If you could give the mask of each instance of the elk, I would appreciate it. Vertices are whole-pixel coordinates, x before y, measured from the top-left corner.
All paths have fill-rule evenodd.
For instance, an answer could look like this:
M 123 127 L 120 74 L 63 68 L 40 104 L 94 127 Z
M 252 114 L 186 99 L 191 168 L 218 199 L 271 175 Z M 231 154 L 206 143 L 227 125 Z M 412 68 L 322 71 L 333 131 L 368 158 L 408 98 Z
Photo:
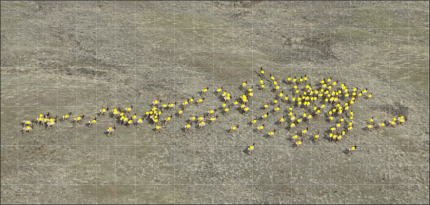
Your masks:
M 115 132 L 116 128 L 116 126 L 112 127 L 114 128 L 110 127 L 108 128 L 107 133 L 108 136 L 114 132 Z
M 22 128 L 22 129 L 24 135 L 28 130 L 29 134 L 34 128 L 34 125 L 30 125 L 32 126 L 26 126 Z

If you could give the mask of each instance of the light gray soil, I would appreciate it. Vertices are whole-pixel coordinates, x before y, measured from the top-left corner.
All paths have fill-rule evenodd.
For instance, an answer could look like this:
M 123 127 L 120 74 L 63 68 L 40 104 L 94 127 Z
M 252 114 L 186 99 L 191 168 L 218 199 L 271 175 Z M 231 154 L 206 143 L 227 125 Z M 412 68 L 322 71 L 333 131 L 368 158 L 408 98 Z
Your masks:
M 429 203 L 429 2 L 309 2 L 270 1 L 170 2 L 127 2 L 123 1 L 93 2 L 1 1 L 1 203 L 371 203 Z M 355 128 L 338 143 L 329 143 L 327 130 L 335 124 L 320 116 L 309 124 L 301 123 L 296 130 L 310 129 L 302 147 L 295 149 L 290 140 L 293 132 L 286 128 L 289 121 L 280 126 L 276 123 L 291 105 L 281 102 L 281 113 L 269 115 L 263 132 L 259 133 L 249 125 L 251 121 L 267 112 L 260 107 L 275 98 L 268 79 L 269 73 L 275 76 L 285 94 L 292 96 L 292 86 L 281 82 L 289 76 L 307 76 L 314 88 L 319 88 L 321 79 L 330 77 L 349 87 L 368 88 L 373 98 L 359 98 L 353 106 Z M 122 127 L 111 117 L 98 117 L 96 113 L 102 108 L 133 107 L 132 113 L 143 116 L 156 98 L 168 103 L 179 102 L 177 107 L 162 114 L 163 118 L 171 114 L 176 116 L 157 135 L 148 120 L 142 127 Z M 182 131 L 190 116 L 201 116 L 211 109 L 220 108 L 222 102 L 213 91 L 222 86 L 235 99 L 244 93 L 239 86 L 245 81 L 255 89 L 248 116 L 233 108 L 226 116 L 218 112 L 218 121 L 200 130 L 194 124 L 189 134 Z M 33 132 L 21 135 L 21 121 L 35 119 L 39 114 L 48 112 L 60 116 L 73 111 L 72 118 L 85 114 L 84 123 L 73 126 L 72 122 L 61 122 L 50 130 L 37 126 Z M 379 123 L 402 115 L 409 117 L 407 123 L 394 128 L 388 127 L 367 132 L 365 128 L 372 117 Z M 192 97 L 199 98 L 201 89 L 210 86 L 203 105 L 187 107 L 181 119 L 175 115 L 185 100 Z M 260 66 L 266 71 L 267 90 L 258 90 Z M 111 137 L 106 136 L 106 129 L 115 125 L 117 129 Z M 97 116 L 99 121 L 91 128 L 86 127 L 87 122 Z M 256 142 L 254 153 L 248 156 L 245 149 Z M 347 149 L 355 144 L 359 148 L 351 155 L 347 155 Z M 321 139 L 316 144 L 310 140 L 318 131 Z M 277 129 L 272 139 L 266 139 L 265 133 Z M 239 129 L 234 133 L 229 132 L 230 127 L 239 124 Z M 302 114 L 304 109 L 294 107 L 294 113 Z

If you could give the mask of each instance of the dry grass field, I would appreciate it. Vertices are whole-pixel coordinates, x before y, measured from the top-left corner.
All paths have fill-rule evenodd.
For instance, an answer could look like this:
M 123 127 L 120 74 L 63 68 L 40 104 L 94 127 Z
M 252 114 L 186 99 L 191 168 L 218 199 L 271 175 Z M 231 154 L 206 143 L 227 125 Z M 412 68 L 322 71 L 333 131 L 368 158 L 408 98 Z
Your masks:
M 1 1 L 1 203 L 367 203 L 429 203 L 429 1 L 344 2 L 338 1 L 179 1 L 175 2 L 151 1 Z M 295 128 L 298 132 L 309 127 L 309 132 L 298 150 L 292 144 L 289 118 L 282 126 L 277 123 L 291 105 L 281 101 L 279 114 L 270 113 L 265 123 L 258 119 L 257 125 L 265 124 L 264 132 L 257 132 L 250 122 L 268 112 L 261 108 L 276 97 L 268 74 L 275 76 L 282 91 L 292 99 L 293 86 L 282 82 L 289 77 L 306 75 L 313 88 L 320 89 L 320 80 L 331 77 L 351 90 L 355 87 L 360 91 L 366 88 L 373 98 L 359 98 L 351 108 L 354 112 L 354 130 L 337 143 L 328 141 L 329 130 L 334 124 L 323 114 L 309 123 L 301 123 Z M 100 109 L 134 106 L 131 113 L 141 117 L 152 108 L 152 101 L 162 99 L 164 103 L 179 103 L 176 107 L 162 113 L 162 119 L 173 114 L 173 118 L 158 134 L 150 121 L 144 120 L 143 126 L 122 127 L 112 116 L 97 116 Z M 219 119 L 200 130 L 194 123 L 188 134 L 183 129 L 190 116 L 202 116 L 213 108 L 220 110 L 223 102 L 213 91 L 221 87 L 232 95 L 231 104 L 244 93 L 240 86 L 246 80 L 254 89 L 247 116 L 232 108 L 226 116 L 218 111 Z M 58 118 L 72 111 L 71 120 L 59 123 L 48 129 L 36 125 L 31 133 L 22 134 L 22 121 L 34 119 L 49 112 Z M 409 118 L 404 125 L 365 131 L 372 116 L 376 124 L 403 115 Z M 189 105 L 180 118 L 177 114 L 182 103 L 191 97 L 200 98 L 200 90 L 210 87 L 201 106 Z M 264 67 L 266 88 L 260 91 L 260 67 Z M 84 123 L 73 126 L 72 119 L 85 114 Z M 106 136 L 106 129 L 115 125 L 117 129 L 111 136 Z M 306 110 L 294 105 L 294 113 L 301 116 Z M 247 154 L 246 149 L 255 142 L 255 148 L 251 156 Z M 95 117 L 98 121 L 91 129 L 86 124 Z M 276 134 L 268 140 L 266 133 L 276 129 Z M 319 131 L 320 141 L 315 144 L 312 138 Z M 355 144 L 357 148 L 351 156 L 347 150 Z M 241 125 L 235 132 L 228 132 L 234 125 Z

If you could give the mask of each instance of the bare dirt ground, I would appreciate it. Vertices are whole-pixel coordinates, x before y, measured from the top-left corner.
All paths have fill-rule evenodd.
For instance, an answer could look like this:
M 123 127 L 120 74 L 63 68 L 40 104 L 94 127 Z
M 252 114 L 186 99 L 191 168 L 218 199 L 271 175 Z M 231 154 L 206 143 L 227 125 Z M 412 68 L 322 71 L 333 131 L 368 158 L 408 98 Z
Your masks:
M 23 2 L 1 1 L 1 203 L 383 203 L 429 203 L 429 2 L 346 2 L 232 1 L 128 2 L 124 1 L 74 2 Z M 295 150 L 290 141 L 292 134 L 285 124 L 279 127 L 276 123 L 291 105 L 281 103 L 281 113 L 268 116 L 264 133 L 258 133 L 248 123 L 266 113 L 261 107 L 276 96 L 270 89 L 258 90 L 260 66 L 281 81 L 289 76 L 307 76 L 314 87 L 324 78 L 331 77 L 350 88 L 368 89 L 373 95 L 372 99 L 359 98 L 353 107 L 355 128 L 340 143 L 329 143 L 326 132 L 333 124 L 321 116 L 309 124 L 301 123 L 296 130 L 309 129 L 308 137 L 320 132 L 321 139 L 316 145 L 306 136 L 303 146 Z M 85 125 L 100 109 L 133 106 L 133 112 L 140 116 L 150 109 L 152 101 L 159 99 L 180 104 L 190 97 L 200 97 L 199 92 L 209 86 L 203 105 L 187 107 L 182 118 L 176 117 L 156 135 L 152 124 L 146 121 L 142 127 L 123 128 L 111 117 L 98 117 L 98 122 L 90 129 Z M 241 95 L 240 84 L 245 81 L 255 89 L 248 116 L 233 108 L 225 117 L 220 112 L 217 122 L 200 130 L 194 126 L 188 134 L 182 130 L 190 116 L 201 115 L 223 104 L 213 91 L 221 86 L 233 96 L 233 101 Z M 47 112 L 60 116 L 72 111 L 74 116 L 85 114 L 84 123 L 75 126 L 70 122 L 61 122 L 50 130 L 36 126 L 34 132 L 22 135 L 20 123 Z M 404 126 L 364 131 L 371 117 L 378 123 L 402 115 L 408 116 L 408 121 Z M 112 136 L 106 137 L 105 130 L 114 124 L 118 128 Z M 254 153 L 248 156 L 244 151 L 251 143 L 256 143 Z M 291 96 L 291 85 L 280 83 L 281 90 Z M 354 145 L 359 147 L 353 155 L 347 155 L 346 149 Z M 275 136 L 269 140 L 263 134 L 277 128 Z M 227 131 L 236 123 L 241 126 L 234 134 Z M 173 115 L 179 111 L 178 106 L 161 116 Z M 302 114 L 304 109 L 294 108 L 296 114 Z

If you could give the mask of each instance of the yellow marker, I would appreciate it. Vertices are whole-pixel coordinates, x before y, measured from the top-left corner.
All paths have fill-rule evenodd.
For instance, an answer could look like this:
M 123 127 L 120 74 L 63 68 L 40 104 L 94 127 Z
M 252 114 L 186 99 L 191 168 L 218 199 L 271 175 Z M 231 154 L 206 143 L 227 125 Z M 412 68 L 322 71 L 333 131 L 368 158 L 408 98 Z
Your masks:
M 202 122 L 200 123 L 203 125 L 206 123 Z
M 250 146 L 251 151 L 253 148 L 253 146 Z
M 368 128 L 372 128 L 372 125 L 369 125 Z
M 175 104 L 170 104 L 171 107 L 175 106 L 173 105 Z
M 299 141 L 298 144 L 301 144 L 303 142 Z
M 155 128 L 158 130 L 161 128 L 158 126 Z
M 132 108 L 128 108 L 128 111 L 132 110 L 130 109 Z
M 169 116 L 167 119 L 168 121 L 172 119 L 170 118 Z
M 30 126 L 27 126 L 28 131 L 30 128 Z
M 274 100 L 275 105 L 277 102 L 277 100 Z
M 153 117 L 156 119 L 159 117 L 157 115 Z M 126 117 L 125 119 L 127 119 Z
M 132 124 L 132 120 L 129 120 L 128 123 L 131 124 Z
M 320 135 L 315 135 L 315 138 L 318 138 L 319 136 Z
M 248 111 L 248 108 L 245 108 L 245 111 Z
M 109 130 L 112 130 L 112 127 L 109 127 Z
M 285 100 L 288 100 L 288 97 L 286 95 Z
M 121 116 L 125 115 L 123 114 L 125 113 L 121 113 Z
M 296 93 L 299 93 L 299 90 L 296 90 Z
M 199 102 L 202 102 L 202 99 L 199 99 Z
M 30 124 L 30 121 L 27 121 L 26 124 Z
M 191 125 L 187 124 L 187 128 L 191 127 L 189 126 Z
M 192 98 L 191 97 L 190 102 L 193 102 L 194 99 Z
M 43 117 L 43 114 L 40 114 L 40 117 Z
M 160 116 L 162 113 L 160 110 L 159 112 Z
M 355 146 L 354 147 L 353 145 L 352 150 L 355 150 Z
M 353 118 L 351 115 L 350 119 L 352 120 Z
M 141 119 L 137 120 L 140 122 L 143 120 Z
M 207 92 L 207 89 L 205 87 L 204 92 Z
M 77 117 L 77 120 L 80 120 L 81 118 L 82 117 Z M 46 122 L 46 119 L 45 120 Z
M 93 123 L 96 123 L 96 120 L 93 120 Z
M 39 121 L 42 121 L 42 118 L 39 118 Z
M 246 86 L 246 83 L 244 81 L 243 86 Z
M 136 118 L 136 115 L 134 115 L 133 118 Z
M 260 130 L 263 129 L 263 126 L 260 126 Z

